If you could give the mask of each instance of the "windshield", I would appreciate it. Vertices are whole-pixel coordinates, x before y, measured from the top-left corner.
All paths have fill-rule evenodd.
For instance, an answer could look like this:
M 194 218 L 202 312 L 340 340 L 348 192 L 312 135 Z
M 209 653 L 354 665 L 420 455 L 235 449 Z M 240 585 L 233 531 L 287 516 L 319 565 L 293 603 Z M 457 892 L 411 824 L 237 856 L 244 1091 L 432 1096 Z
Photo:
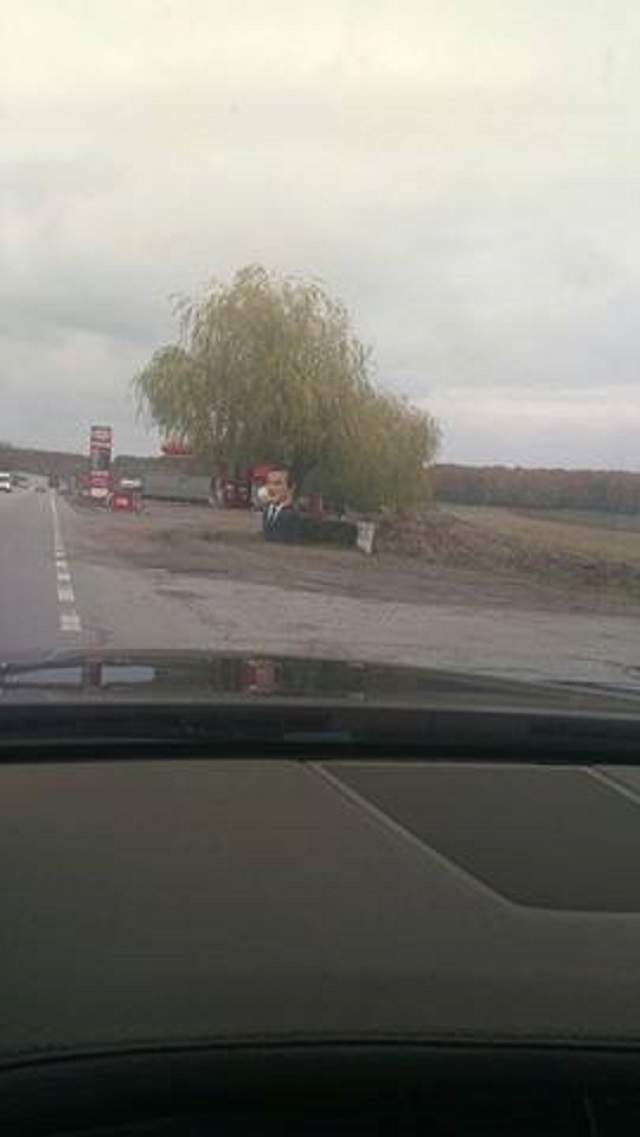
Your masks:
M 277 658 L 382 664 L 549 683 L 637 689 L 640 676 L 640 413 L 637 400 L 640 239 L 636 222 L 640 85 L 636 60 L 640 22 L 636 4 L 521 3 L 327 0 L 321 3 L 117 0 L 99 5 L 7 0 L 0 53 L 3 97 L 2 419 L 0 437 L 0 664 L 31 665 L 119 652 L 160 653 L 236 654 L 254 660 L 249 675 L 273 676 Z

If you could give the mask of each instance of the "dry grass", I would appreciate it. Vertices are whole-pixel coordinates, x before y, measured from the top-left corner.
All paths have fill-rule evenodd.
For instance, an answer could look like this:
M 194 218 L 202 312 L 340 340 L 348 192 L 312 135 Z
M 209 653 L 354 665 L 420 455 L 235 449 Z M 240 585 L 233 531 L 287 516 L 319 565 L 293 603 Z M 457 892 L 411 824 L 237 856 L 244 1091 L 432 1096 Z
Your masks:
M 446 506 L 446 512 L 462 520 L 488 529 L 507 538 L 515 538 L 541 548 L 580 557 L 592 557 L 596 559 L 636 566 L 640 566 L 640 531 L 615 529 L 599 525 L 597 517 L 592 525 L 581 523 L 572 519 L 564 520 L 556 512 L 550 519 L 524 514 L 504 508 L 476 506 L 452 506 Z
M 455 509 L 436 509 L 386 518 L 380 526 L 378 545 L 381 550 L 447 567 L 462 568 L 497 577 L 516 575 L 562 587 L 621 591 L 636 598 L 640 595 L 640 533 L 614 533 L 601 529 L 535 519 L 503 509 L 484 507 L 455 507 Z

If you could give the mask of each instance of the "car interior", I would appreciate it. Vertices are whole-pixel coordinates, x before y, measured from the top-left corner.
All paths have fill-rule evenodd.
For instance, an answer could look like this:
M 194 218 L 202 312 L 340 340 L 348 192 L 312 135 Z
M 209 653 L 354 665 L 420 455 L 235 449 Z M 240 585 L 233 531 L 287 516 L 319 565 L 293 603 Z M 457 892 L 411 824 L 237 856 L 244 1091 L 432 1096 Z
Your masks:
M 367 746 L 343 708 L 330 711 L 332 731 L 318 729 L 327 709 L 297 706 L 292 731 L 277 744 L 274 724 L 286 721 L 286 706 L 265 707 L 262 739 L 255 708 L 248 738 L 240 704 L 217 707 L 218 739 L 211 706 L 183 706 L 180 746 L 158 725 L 169 707 L 95 707 L 92 745 L 90 707 L 66 709 L 77 730 L 62 732 L 62 706 L 5 708 L 22 717 L 4 732 L 0 770 L 0 841 L 6 884 L 3 900 L 0 1100 L 7 1133 L 148 1135 L 252 1133 L 609 1134 L 634 1131 L 640 1117 L 637 971 L 640 952 L 639 826 L 640 774 L 634 766 L 639 728 L 632 715 L 612 717 L 614 729 L 603 734 L 598 716 L 504 712 L 503 734 L 495 726 L 501 716 L 468 711 L 456 742 L 431 713 L 406 744 Z M 32 742 L 25 742 L 24 715 L 32 717 Z M 474 723 L 479 750 L 472 756 Z

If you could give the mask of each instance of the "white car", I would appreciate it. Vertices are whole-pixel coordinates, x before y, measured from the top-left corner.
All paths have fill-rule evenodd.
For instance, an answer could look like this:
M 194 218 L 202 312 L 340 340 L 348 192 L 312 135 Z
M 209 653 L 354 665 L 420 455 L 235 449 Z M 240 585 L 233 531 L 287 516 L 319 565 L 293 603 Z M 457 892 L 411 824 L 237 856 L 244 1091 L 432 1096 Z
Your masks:
M 0 472 L 0 492 L 11 493 L 13 488 L 11 474 L 7 472 Z

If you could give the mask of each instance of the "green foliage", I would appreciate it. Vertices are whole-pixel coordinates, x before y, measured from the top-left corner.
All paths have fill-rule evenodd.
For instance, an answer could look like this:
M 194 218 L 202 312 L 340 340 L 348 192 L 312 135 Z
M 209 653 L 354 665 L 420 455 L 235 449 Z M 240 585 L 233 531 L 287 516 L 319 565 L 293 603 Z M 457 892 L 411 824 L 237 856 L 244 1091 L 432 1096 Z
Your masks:
M 180 342 L 158 350 L 134 380 L 140 408 L 163 430 L 189 440 L 197 458 L 205 457 L 217 468 L 235 472 L 259 461 L 281 461 L 291 467 L 297 486 L 315 484 L 329 494 L 362 509 L 405 503 L 423 491 L 423 467 L 435 455 L 440 433 L 430 416 L 375 388 L 369 376 L 369 354 L 352 330 L 346 307 L 329 297 L 317 283 L 276 277 L 257 265 L 238 271 L 230 285 L 214 284 L 200 302 L 183 301 L 176 307 L 180 320 Z
M 312 475 L 313 488 L 321 489 L 331 500 L 350 505 L 361 510 L 395 509 L 412 505 L 431 497 L 428 468 L 436 452 L 440 439 L 440 430 L 430 415 L 391 395 L 370 390 L 358 402 L 347 422 L 344 436 Z

